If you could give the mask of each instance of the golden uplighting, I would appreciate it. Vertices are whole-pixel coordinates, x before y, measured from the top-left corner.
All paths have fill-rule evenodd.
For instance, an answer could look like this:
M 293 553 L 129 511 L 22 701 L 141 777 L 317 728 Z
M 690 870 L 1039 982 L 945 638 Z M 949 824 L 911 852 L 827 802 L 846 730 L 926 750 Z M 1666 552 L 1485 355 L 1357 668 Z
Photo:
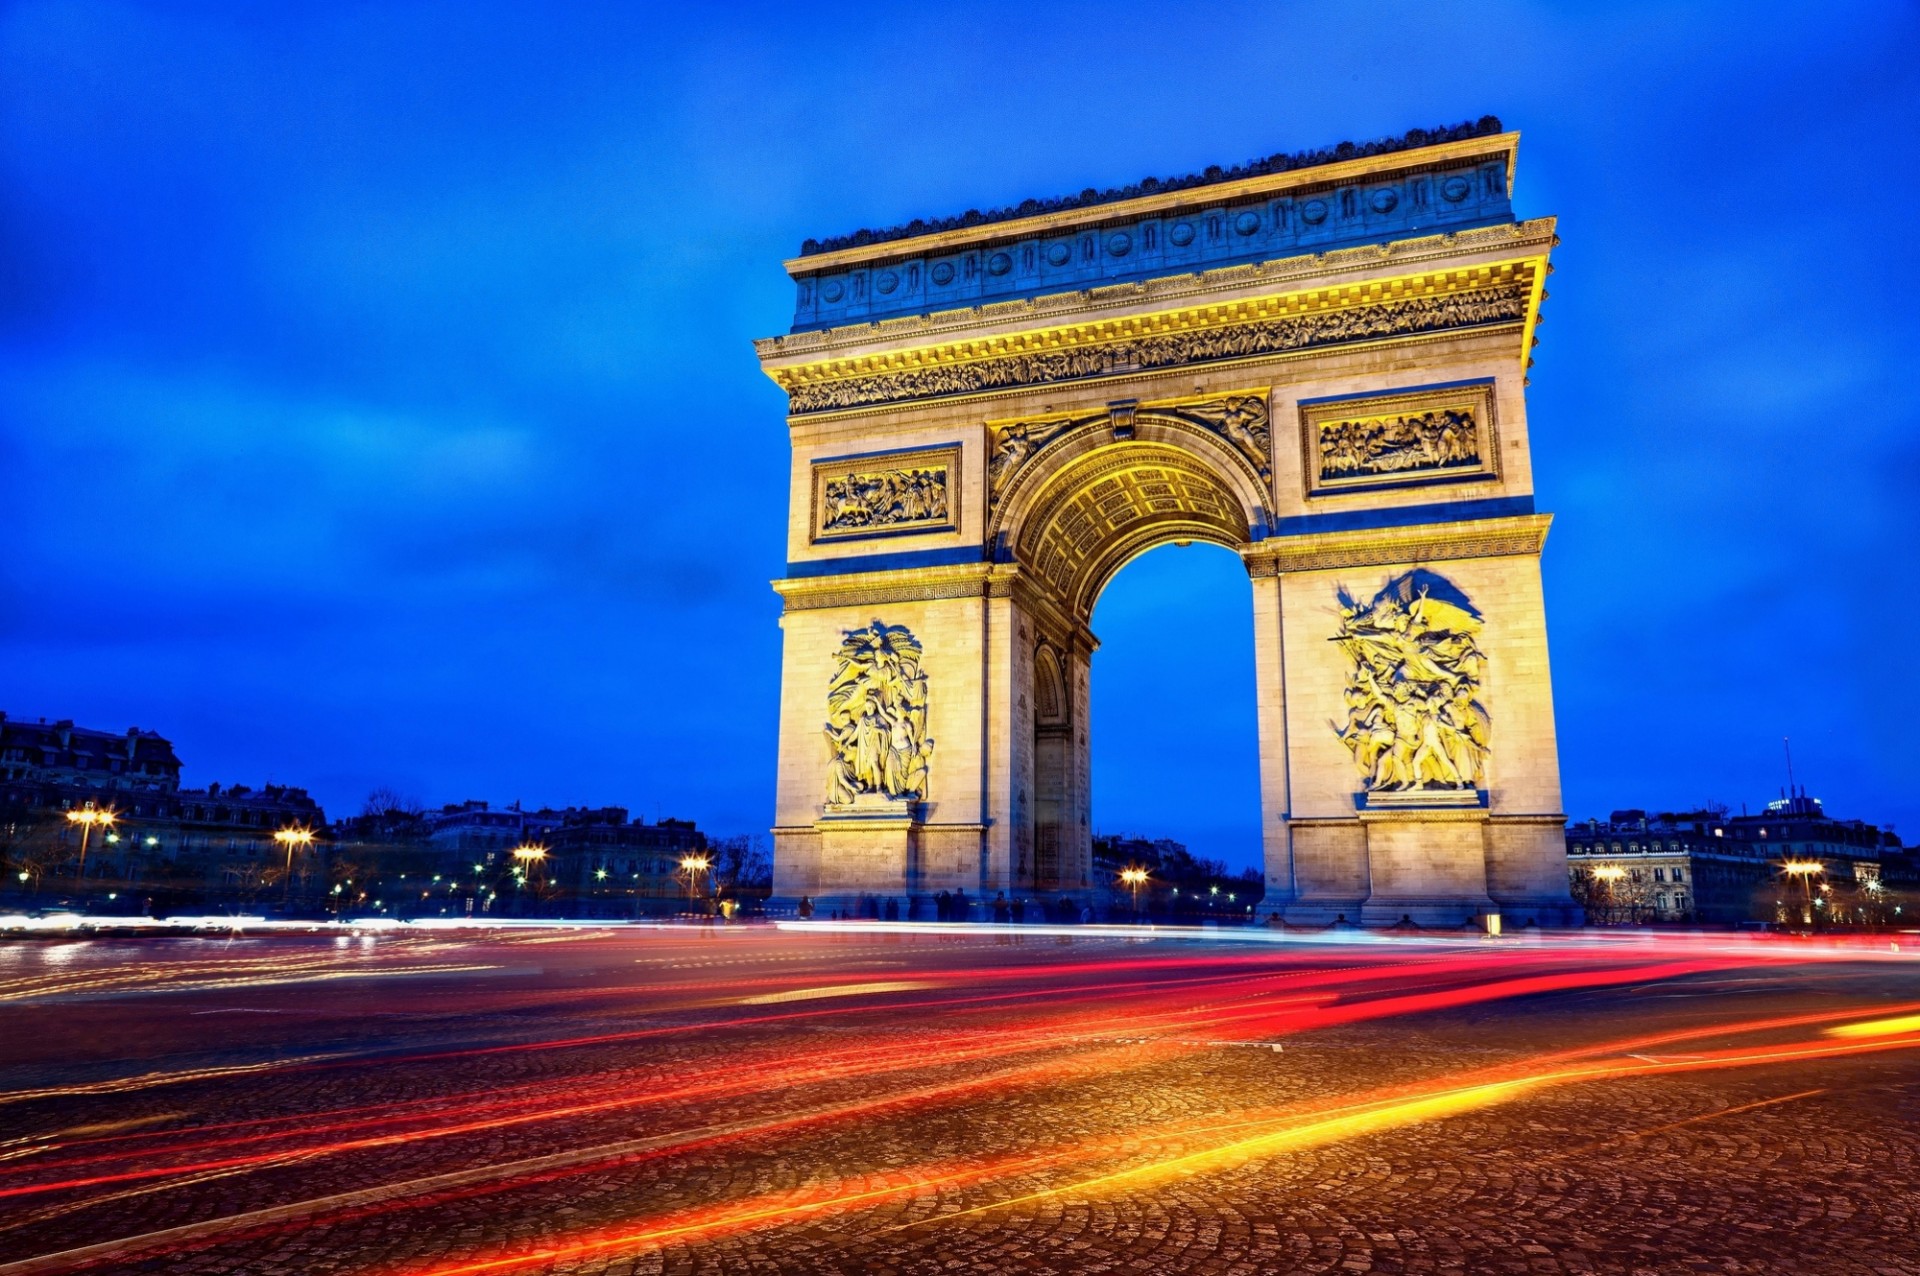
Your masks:
M 535 862 L 543 860 L 548 856 L 548 850 L 544 846 L 532 845 L 524 845 L 513 849 L 511 853 L 514 858 L 523 862 Z

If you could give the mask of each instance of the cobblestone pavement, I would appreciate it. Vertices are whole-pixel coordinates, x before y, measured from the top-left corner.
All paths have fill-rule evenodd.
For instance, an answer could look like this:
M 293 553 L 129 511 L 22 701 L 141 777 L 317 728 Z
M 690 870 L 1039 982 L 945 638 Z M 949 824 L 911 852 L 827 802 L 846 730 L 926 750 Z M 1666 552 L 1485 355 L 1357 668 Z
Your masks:
M 807 933 L 756 928 L 33 942 L 0 947 L 0 1273 L 508 1273 L 963 1272 L 1920 1273 L 1920 966 L 1885 940 L 1841 947 L 1769 939 L 1273 942 L 1154 941 L 987 930 L 867 932 L 822 927 Z

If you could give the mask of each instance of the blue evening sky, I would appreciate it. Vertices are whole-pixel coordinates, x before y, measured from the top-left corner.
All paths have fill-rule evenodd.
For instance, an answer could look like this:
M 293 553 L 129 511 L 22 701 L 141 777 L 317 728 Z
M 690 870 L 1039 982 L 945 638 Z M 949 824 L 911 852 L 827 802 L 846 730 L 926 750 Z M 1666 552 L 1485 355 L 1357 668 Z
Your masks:
M 1911 5 L 1012 4 L 853 6 L 11 0 L 0 17 L 0 709 L 173 737 L 194 781 L 305 783 L 338 815 L 383 783 L 425 799 L 616 803 L 725 832 L 765 830 L 771 818 L 786 454 L 781 395 L 759 374 L 748 339 L 784 330 L 793 297 L 779 264 L 803 239 L 1494 114 L 1522 132 L 1517 209 L 1559 216 L 1562 239 L 1529 400 L 1540 506 L 1558 515 L 1545 562 L 1567 812 L 1765 801 L 1784 783 L 1780 738 L 1791 735 L 1799 776 L 1836 811 L 1920 833 L 1915 655 L 1920 462 L 1914 214 L 1920 203 L 1920 12 Z M 1123 571 L 1096 614 L 1096 822 L 1252 864 L 1258 827 L 1248 585 L 1230 556 L 1162 548 Z

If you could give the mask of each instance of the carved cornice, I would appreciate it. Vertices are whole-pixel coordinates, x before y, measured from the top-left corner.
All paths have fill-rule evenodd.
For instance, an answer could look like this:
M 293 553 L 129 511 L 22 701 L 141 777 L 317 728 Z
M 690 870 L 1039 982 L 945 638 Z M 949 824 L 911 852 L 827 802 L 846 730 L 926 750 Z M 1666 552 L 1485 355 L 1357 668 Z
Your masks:
M 1297 572 L 1431 562 L 1473 558 L 1540 554 L 1551 522 L 1551 515 L 1532 515 L 1426 524 L 1419 526 L 1273 537 L 1241 550 L 1250 575 L 1257 578 Z
M 1494 252 L 1541 263 L 1557 241 L 1554 217 L 1545 217 L 1426 236 L 1312 252 L 1262 262 L 1231 265 L 1094 288 L 1077 288 L 1035 297 L 988 302 L 924 314 L 907 315 L 757 339 L 753 343 L 762 362 L 787 358 L 827 358 L 838 352 L 869 348 L 876 340 L 905 341 L 980 328 L 983 323 L 1047 323 L 1061 318 L 1084 319 L 1095 305 L 1118 306 L 1158 301 L 1178 302 L 1259 285 L 1282 290 L 1304 287 L 1344 272 L 1388 268 L 1405 272 L 1434 266 L 1475 253 Z M 767 370 L 778 381 L 776 368 Z
M 991 338 L 776 369 L 770 374 L 789 391 L 792 416 L 1038 386 L 1317 349 L 1335 345 L 1460 330 L 1524 324 L 1529 314 L 1535 272 L 1532 262 L 1510 262 L 1424 277 L 1379 281 L 1290 295 L 1254 298 L 1183 311 L 1141 315 Z
M 1492 817 L 1486 809 L 1477 807 L 1454 808 L 1442 807 L 1409 807 L 1398 809 L 1363 809 L 1356 812 L 1356 818 L 1361 824 L 1429 823 L 1488 823 Z
M 838 575 L 777 580 L 771 582 L 773 589 L 783 597 L 785 612 L 969 597 L 987 597 L 992 565 L 984 562 L 957 566 L 879 571 L 853 571 Z
M 1480 120 L 1361 143 L 1345 142 L 1335 147 L 1269 156 L 1225 171 L 1217 166 L 1201 173 L 1165 178 L 1150 178 L 1130 186 L 1047 199 L 1029 199 L 1016 206 L 909 223 L 804 242 L 799 257 L 787 263 L 789 269 L 826 268 L 872 255 L 859 250 L 897 251 L 899 240 L 931 240 L 944 246 L 955 236 L 1004 236 L 1032 223 L 1055 225 L 1062 213 L 1107 218 L 1122 212 L 1225 200 L 1274 188 L 1276 178 L 1298 184 L 1303 180 L 1324 183 L 1415 163 L 1431 164 L 1464 155 L 1497 154 L 1508 160 L 1509 176 L 1518 133 L 1502 133 L 1499 117 L 1483 116 Z

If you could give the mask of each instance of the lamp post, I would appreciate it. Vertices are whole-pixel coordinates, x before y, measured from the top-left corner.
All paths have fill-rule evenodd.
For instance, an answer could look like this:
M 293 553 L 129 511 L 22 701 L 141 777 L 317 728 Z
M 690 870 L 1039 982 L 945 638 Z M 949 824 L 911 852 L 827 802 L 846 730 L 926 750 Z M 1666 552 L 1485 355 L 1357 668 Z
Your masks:
M 79 856 L 77 876 L 84 881 L 85 861 L 91 830 L 97 826 L 110 829 L 117 820 L 117 813 L 110 808 L 96 809 L 90 801 L 82 810 L 67 812 L 66 817 L 70 824 L 78 825 L 83 832 Z
M 273 835 L 274 840 L 284 847 L 286 854 L 285 877 L 283 883 L 283 905 L 290 902 L 290 890 L 293 859 L 296 849 L 303 850 L 310 846 L 314 839 L 314 832 L 309 828 L 298 826 L 289 826 L 276 831 Z
M 520 867 L 523 878 L 531 884 L 533 869 L 544 864 L 548 857 L 548 850 L 543 846 L 532 844 L 526 844 L 512 849 L 511 854 Z M 536 887 L 536 897 L 540 887 Z
M 711 863 L 708 857 L 698 854 L 690 854 L 682 857 L 680 867 L 687 875 L 687 879 L 690 902 L 701 897 L 700 883 Z
M 1128 867 L 1120 873 L 1121 880 L 1129 886 L 1132 896 L 1132 909 L 1136 923 L 1138 921 L 1139 911 L 1138 898 L 1140 887 L 1149 879 L 1146 870 L 1138 867 Z
M 1813 920 L 1812 894 L 1811 879 L 1823 872 L 1823 865 L 1820 861 L 1798 860 L 1787 860 L 1782 866 L 1782 872 L 1791 877 L 1796 878 L 1802 883 L 1805 906 L 1803 913 L 1803 923 L 1811 927 Z
M 1605 891 L 1606 911 L 1609 921 L 1613 920 L 1614 900 L 1613 892 L 1615 883 L 1625 878 L 1626 870 L 1618 865 L 1601 865 L 1593 868 L 1590 873 L 1594 879 L 1603 883 Z

